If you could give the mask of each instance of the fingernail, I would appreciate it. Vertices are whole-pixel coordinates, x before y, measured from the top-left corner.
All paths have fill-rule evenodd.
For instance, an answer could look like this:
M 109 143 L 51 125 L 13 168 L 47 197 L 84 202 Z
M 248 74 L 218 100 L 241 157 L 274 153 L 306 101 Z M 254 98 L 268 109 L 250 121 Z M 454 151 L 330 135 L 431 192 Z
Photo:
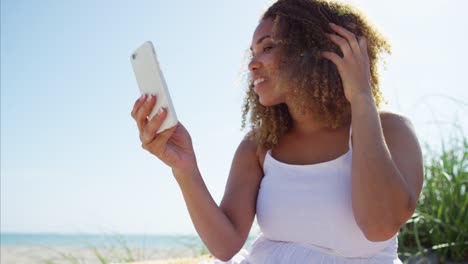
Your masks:
M 163 111 L 164 113 L 164 108 L 160 108 L 157 113 L 157 115 L 162 115 Z
M 336 26 L 336 24 L 330 22 L 329 25 L 334 26 Z
M 145 95 L 141 95 L 139 99 L 139 101 L 143 101 L 145 99 Z
M 148 95 L 147 99 L 145 100 L 148 102 L 152 99 L 152 95 Z

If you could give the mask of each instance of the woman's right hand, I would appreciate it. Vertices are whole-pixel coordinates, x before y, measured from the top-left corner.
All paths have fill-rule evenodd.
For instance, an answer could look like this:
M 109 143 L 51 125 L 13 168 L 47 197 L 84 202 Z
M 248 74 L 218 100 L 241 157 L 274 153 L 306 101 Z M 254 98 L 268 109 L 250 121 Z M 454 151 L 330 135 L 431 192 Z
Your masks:
M 196 168 L 196 159 L 192 144 L 191 138 L 188 132 L 180 122 L 176 126 L 157 134 L 155 134 L 163 122 L 167 115 L 167 109 L 164 108 L 149 121 L 148 117 L 157 100 L 156 96 L 147 95 L 139 98 L 136 102 L 131 113 L 132 117 L 136 120 L 139 131 L 142 147 L 157 157 L 174 170 L 190 171 Z

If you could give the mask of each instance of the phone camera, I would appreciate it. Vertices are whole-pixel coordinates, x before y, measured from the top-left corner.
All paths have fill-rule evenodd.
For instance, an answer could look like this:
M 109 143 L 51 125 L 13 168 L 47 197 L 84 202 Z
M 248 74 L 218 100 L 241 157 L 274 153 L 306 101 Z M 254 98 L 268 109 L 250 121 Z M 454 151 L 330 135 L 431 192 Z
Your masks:
M 132 54 L 132 59 L 135 60 L 136 58 L 136 54 Z

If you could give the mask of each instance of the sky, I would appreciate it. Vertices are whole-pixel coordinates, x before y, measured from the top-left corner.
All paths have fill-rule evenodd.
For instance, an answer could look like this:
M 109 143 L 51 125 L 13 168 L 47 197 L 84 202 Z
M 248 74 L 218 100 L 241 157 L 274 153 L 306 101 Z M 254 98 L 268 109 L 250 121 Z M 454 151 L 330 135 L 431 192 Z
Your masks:
M 0 231 L 28 233 L 122 233 L 145 234 L 195 234 L 183 197 L 169 167 L 141 148 L 137 127 L 130 113 L 139 92 L 129 59 L 132 52 L 144 42 L 150 40 L 154 43 L 180 122 L 186 126 L 191 136 L 202 176 L 215 201 L 221 201 L 234 152 L 247 130 L 241 130 L 241 108 L 245 91 L 244 80 L 246 71 L 245 56 L 260 15 L 273 2 L 264 0 L 219 1 L 214 0 L 142 1 L 116 1 L 1 0 L 1 82 Z M 421 144 L 436 148 L 442 140 L 458 133 L 467 134 L 468 120 L 463 115 L 468 109 L 467 53 L 468 43 L 464 10 L 468 10 L 468 2 L 461 0 L 439 1 L 430 0 L 394 1 L 348 0 L 366 14 L 393 44 L 393 53 L 381 67 L 382 90 L 390 104 L 385 108 L 405 115 L 412 121 Z

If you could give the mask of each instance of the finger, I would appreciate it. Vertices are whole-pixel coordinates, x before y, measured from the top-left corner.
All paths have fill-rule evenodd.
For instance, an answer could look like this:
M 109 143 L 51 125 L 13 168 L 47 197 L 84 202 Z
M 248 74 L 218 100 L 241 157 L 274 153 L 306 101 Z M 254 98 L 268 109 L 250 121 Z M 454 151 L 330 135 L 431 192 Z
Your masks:
M 135 103 L 133 108 L 131 112 L 131 116 L 135 119 L 136 119 L 136 114 L 139 109 L 143 104 L 145 100 L 146 96 L 144 95 L 142 95 Z
M 144 128 L 141 139 L 143 144 L 145 145 L 149 143 L 153 140 L 156 135 L 156 133 L 162 124 L 167 115 L 167 110 L 164 108 L 160 108 L 158 112 L 148 123 Z
M 349 56 L 348 55 L 353 53 L 353 52 L 347 40 L 337 35 L 333 34 L 326 34 L 330 39 L 332 42 L 339 46 L 345 57 Z
M 147 117 L 151 112 L 156 102 L 156 97 L 153 95 L 148 95 L 142 105 L 139 109 L 136 114 L 136 120 L 138 127 L 141 133 L 148 121 Z
M 332 61 L 337 67 L 339 69 L 341 68 L 342 62 L 342 58 L 340 56 L 333 52 L 322 52 L 321 55 L 325 58 Z
M 163 146 L 171 137 L 177 128 L 179 124 L 179 122 L 177 125 L 171 128 L 164 131 L 157 135 L 157 136 L 154 140 L 154 142 L 156 149 L 162 149 L 161 146 Z
M 367 49 L 367 41 L 365 37 L 361 36 L 360 38 L 359 36 L 359 44 L 361 52 L 365 58 L 367 63 L 368 61 L 369 63 L 369 59 Z
M 355 35 L 355 34 L 343 27 L 335 24 L 334 23 L 330 23 L 330 27 L 336 32 L 338 33 L 346 39 L 352 51 L 357 53 L 360 52 L 359 44 Z

